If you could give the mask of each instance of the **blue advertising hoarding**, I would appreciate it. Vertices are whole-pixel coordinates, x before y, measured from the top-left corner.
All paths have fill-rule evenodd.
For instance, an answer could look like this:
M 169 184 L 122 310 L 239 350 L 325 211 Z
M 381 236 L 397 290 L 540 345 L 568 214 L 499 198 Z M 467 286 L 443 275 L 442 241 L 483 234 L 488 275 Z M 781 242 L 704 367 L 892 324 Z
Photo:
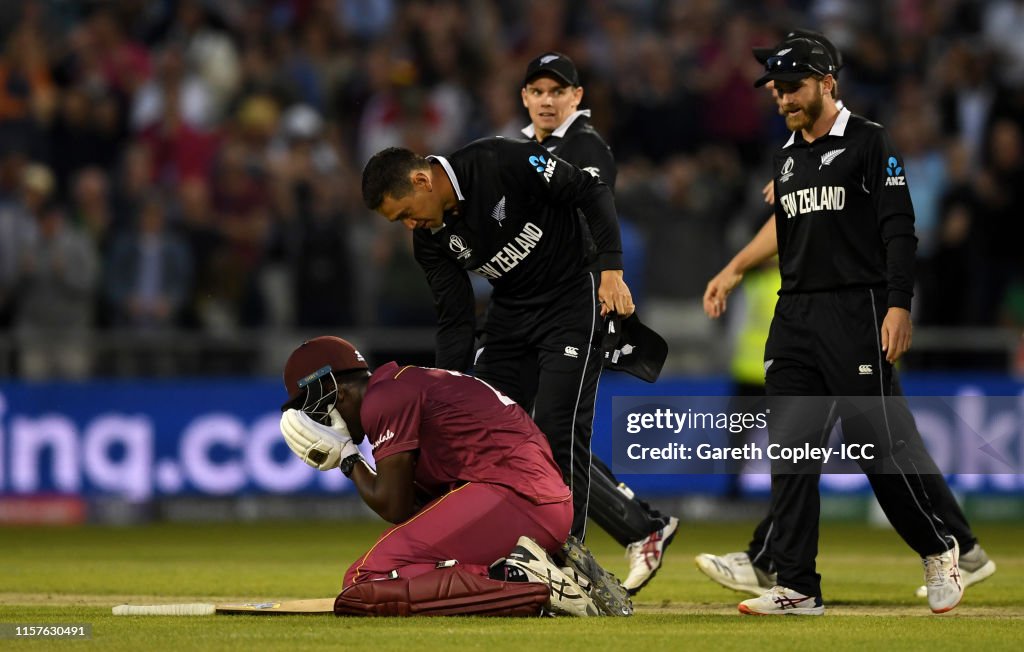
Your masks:
M 341 473 L 318 473 L 291 454 L 279 435 L 278 422 L 282 390 L 277 380 L 206 379 L 165 381 L 147 380 L 33 384 L 10 382 L 0 384 L 0 495 L 66 494 L 93 497 L 113 495 L 140 501 L 161 497 L 193 495 L 228 496 L 273 493 L 346 493 L 354 490 Z M 1020 468 L 1024 459 L 1024 382 L 996 376 L 910 376 L 903 379 L 906 394 L 964 398 L 970 427 L 991 438 L 1001 455 Z M 615 396 L 729 396 L 729 381 L 718 378 L 669 378 L 652 385 L 610 372 L 602 377 L 595 423 L 594 452 L 610 463 L 612 459 L 612 403 Z M 642 495 L 667 495 L 696 492 L 716 494 L 725 491 L 727 478 L 721 475 L 683 474 L 639 474 L 620 477 Z M 921 432 L 943 469 L 949 468 L 941 462 L 956 454 L 948 442 L 957 434 L 957 416 L 918 417 Z M 1017 492 L 1024 488 L 1024 475 L 988 476 L 983 465 L 978 473 L 951 478 L 954 486 L 969 491 Z M 825 491 L 861 491 L 867 486 L 861 476 L 826 476 L 822 482 Z M 1019 397 L 1017 402 L 1000 401 L 995 412 L 984 396 Z

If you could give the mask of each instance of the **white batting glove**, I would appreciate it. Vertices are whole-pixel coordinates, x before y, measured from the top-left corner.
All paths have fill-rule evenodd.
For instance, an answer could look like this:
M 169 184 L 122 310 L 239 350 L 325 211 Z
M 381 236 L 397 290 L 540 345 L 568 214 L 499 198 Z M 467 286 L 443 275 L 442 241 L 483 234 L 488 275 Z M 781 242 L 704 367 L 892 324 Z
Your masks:
M 331 414 L 333 426 L 325 426 L 315 421 L 302 411 L 295 409 L 288 409 L 282 415 L 280 423 L 281 432 L 290 449 L 308 465 L 323 472 L 338 467 L 340 461 L 354 454 L 359 454 L 359 450 L 352 440 L 344 420 L 333 410 Z

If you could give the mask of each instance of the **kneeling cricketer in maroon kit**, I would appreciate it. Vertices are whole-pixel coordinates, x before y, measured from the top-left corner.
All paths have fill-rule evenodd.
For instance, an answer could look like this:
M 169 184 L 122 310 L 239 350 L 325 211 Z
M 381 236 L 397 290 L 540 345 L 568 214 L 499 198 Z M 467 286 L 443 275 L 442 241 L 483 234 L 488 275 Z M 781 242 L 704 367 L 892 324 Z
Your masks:
M 518 584 L 488 578 L 488 569 L 497 559 L 505 557 L 523 535 L 531 538 L 548 553 L 557 553 L 568 535 L 572 519 L 572 500 L 545 436 L 516 403 L 482 381 L 455 372 L 387 363 L 370 374 L 363 358 L 347 341 L 334 337 L 318 337 L 303 344 L 289 357 L 284 378 L 290 395 L 281 429 L 293 450 L 313 466 L 325 470 L 338 466 L 353 481 L 367 505 L 393 524 L 346 572 L 335 612 L 374 615 L 410 615 L 416 613 L 474 613 L 523 616 L 538 611 L 548 588 L 539 584 Z M 372 442 L 376 473 L 364 463 L 355 446 L 365 435 Z M 295 445 L 295 437 L 305 437 L 304 442 L 319 441 L 307 447 Z

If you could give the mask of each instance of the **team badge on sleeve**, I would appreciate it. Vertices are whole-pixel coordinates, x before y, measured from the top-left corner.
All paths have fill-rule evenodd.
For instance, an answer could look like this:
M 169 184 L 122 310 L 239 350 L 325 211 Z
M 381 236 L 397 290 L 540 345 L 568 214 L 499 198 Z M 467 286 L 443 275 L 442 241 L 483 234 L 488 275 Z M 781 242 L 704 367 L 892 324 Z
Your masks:
M 890 156 L 888 159 L 887 166 L 885 170 L 887 177 L 885 185 L 888 186 L 906 186 L 905 177 L 903 174 L 903 168 L 899 165 L 896 157 Z

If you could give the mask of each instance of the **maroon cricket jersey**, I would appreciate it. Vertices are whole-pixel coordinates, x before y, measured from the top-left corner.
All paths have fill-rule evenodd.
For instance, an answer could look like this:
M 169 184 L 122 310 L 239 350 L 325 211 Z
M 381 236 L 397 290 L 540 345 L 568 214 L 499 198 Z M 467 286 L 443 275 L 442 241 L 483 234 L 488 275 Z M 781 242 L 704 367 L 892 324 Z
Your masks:
M 361 419 L 377 460 L 402 452 L 419 450 L 414 481 L 433 495 L 440 495 L 465 482 L 491 483 L 508 487 L 536 504 L 558 503 L 568 500 L 571 495 L 554 460 L 547 439 L 526 413 L 513 401 L 479 379 L 450 371 L 412 366 L 400 367 L 392 361 L 378 368 L 370 378 L 361 409 Z

